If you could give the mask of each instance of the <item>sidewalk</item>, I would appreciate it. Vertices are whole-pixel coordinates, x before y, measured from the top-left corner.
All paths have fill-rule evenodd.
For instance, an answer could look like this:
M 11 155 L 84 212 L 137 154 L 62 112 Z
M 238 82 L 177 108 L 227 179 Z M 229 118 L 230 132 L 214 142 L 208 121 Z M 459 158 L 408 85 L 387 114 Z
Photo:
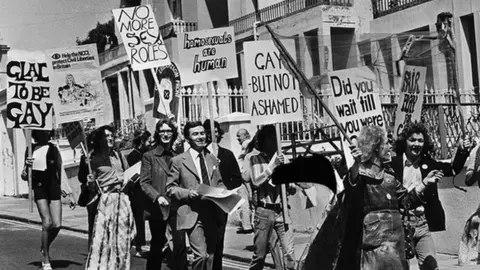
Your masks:
M 10 219 L 30 223 L 40 224 L 40 219 L 35 204 L 32 214 L 29 210 L 29 200 L 21 198 L 0 197 L 0 219 Z M 227 258 L 248 263 L 252 257 L 253 234 L 247 235 L 242 235 L 236 234 L 237 227 L 227 227 L 225 238 L 225 243 L 224 256 Z M 85 208 L 79 207 L 73 210 L 69 209 L 68 205 L 63 205 L 62 220 L 63 229 L 78 232 L 87 233 L 87 213 Z M 439 254 L 438 259 L 440 269 L 444 270 L 457 269 L 467 270 L 479 269 L 480 265 L 458 267 L 456 256 L 452 256 Z M 305 247 L 309 240 L 310 235 L 302 233 L 295 233 L 295 252 L 298 259 L 301 255 Z M 416 260 L 410 260 L 411 270 L 418 270 L 418 266 Z M 272 259 L 268 255 L 266 263 L 268 267 L 273 267 Z M 146 227 L 147 243 L 150 237 L 148 222 L 146 222 Z

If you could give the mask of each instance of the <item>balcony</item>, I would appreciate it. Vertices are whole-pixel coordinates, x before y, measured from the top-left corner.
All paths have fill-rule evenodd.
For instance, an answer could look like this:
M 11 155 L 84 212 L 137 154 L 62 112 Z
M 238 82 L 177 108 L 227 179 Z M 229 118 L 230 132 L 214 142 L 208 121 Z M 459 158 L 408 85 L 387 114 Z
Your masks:
M 261 21 L 266 23 L 281 19 L 314 7 L 321 5 L 344 6 L 353 6 L 354 0 L 286 0 L 281 2 L 264 8 L 259 10 Z M 233 26 L 235 31 L 235 35 L 237 35 L 249 31 L 253 29 L 253 25 L 256 20 L 255 12 L 241 17 L 229 22 L 229 26 Z
M 108 62 L 118 58 L 122 56 L 126 55 L 126 51 L 124 45 L 122 44 L 117 45 L 119 46 L 110 49 L 100 54 L 99 55 L 99 59 L 100 65 L 102 65 Z
M 376 18 L 390 14 L 402 10 L 427 2 L 431 1 L 433 0 L 372 0 L 373 15 L 375 19 Z
M 198 30 L 198 24 L 195 22 L 175 21 L 163 25 L 159 28 L 163 38 L 166 39 L 166 38 L 175 37 L 178 33 L 194 31 Z

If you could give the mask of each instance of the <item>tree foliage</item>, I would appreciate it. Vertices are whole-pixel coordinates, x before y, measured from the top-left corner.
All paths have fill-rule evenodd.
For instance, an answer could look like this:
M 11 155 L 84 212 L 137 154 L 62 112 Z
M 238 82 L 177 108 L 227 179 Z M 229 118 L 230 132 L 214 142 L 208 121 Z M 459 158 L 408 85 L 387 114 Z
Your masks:
M 89 31 L 86 38 L 82 40 L 78 36 L 76 41 L 77 45 L 91 44 L 93 43 L 97 44 L 98 53 L 102 53 L 106 50 L 107 44 L 110 48 L 118 46 L 118 40 L 115 34 L 115 29 L 114 18 L 105 23 L 97 22 L 97 26 L 93 29 Z

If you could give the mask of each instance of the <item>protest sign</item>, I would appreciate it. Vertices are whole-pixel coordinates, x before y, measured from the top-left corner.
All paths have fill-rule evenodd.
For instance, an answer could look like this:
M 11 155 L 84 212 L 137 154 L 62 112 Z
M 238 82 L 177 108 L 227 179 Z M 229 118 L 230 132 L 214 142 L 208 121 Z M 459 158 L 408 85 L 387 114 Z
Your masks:
M 178 63 L 182 79 L 182 85 L 188 85 L 199 84 L 219 80 L 234 78 L 238 76 L 237 70 L 234 31 L 233 27 L 228 27 L 224 28 L 220 28 L 190 32 L 178 33 L 179 59 Z
M 12 50 L 8 52 L 8 57 L 6 69 L 7 81 L 8 85 L 7 90 L 7 128 L 19 128 L 30 129 L 51 130 L 53 127 L 53 121 L 52 117 L 53 111 L 53 102 L 51 98 L 50 85 L 50 81 L 51 69 L 49 68 L 43 52 L 31 52 L 16 50 Z
M 154 98 L 154 104 L 153 117 L 160 119 L 167 118 L 171 115 L 177 115 L 179 107 L 179 98 L 181 85 L 180 74 L 178 69 L 173 62 L 170 65 L 157 68 L 156 73 L 160 87 L 155 87 Z
M 376 76 L 373 70 L 366 66 L 361 67 L 341 70 L 328 73 L 330 84 L 332 89 L 333 107 L 338 121 L 351 139 L 356 137 L 363 126 L 374 125 L 379 126 L 386 130 L 386 124 L 383 116 L 381 104 L 378 91 Z M 342 141 L 344 150 L 347 166 L 351 167 L 354 161 L 344 137 Z
M 75 148 L 86 139 L 84 130 L 82 124 L 78 121 L 74 122 L 72 122 L 63 124 L 62 127 L 65 132 L 71 148 L 73 149 Z
M 398 137 L 401 133 L 405 125 L 411 122 L 420 121 L 423 101 L 426 73 L 426 67 L 410 66 L 405 66 L 400 92 L 400 96 L 395 118 L 394 136 Z
M 244 46 L 245 71 L 248 90 L 251 121 L 252 125 L 259 125 L 303 120 L 303 113 L 300 101 L 299 83 L 290 73 L 285 67 L 281 60 L 279 51 L 271 40 L 246 42 L 245 41 Z M 284 44 L 290 49 L 295 48 L 293 41 L 289 42 L 285 41 Z
M 49 65 L 53 71 L 51 75 L 52 96 L 55 106 L 55 114 L 56 124 L 78 121 L 89 118 L 95 118 L 99 116 L 103 116 L 104 110 L 104 98 L 102 82 L 99 66 L 99 62 L 96 44 L 87 44 L 89 45 L 48 50 L 45 52 Z
M 169 56 L 154 15 L 153 8 L 149 5 L 141 5 L 139 6 L 112 10 L 116 24 L 122 38 L 127 54 L 129 57 L 132 69 L 136 71 L 170 64 Z

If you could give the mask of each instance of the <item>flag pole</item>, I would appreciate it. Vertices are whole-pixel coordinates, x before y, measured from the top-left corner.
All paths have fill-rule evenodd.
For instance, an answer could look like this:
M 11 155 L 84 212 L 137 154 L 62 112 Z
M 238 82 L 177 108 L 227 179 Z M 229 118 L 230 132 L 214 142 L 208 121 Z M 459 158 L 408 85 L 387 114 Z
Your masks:
M 32 176 L 32 166 L 28 166 L 27 170 L 29 190 L 29 209 L 30 213 L 33 213 L 33 195 Z M 27 146 L 28 158 L 31 158 L 32 156 L 32 132 L 29 128 L 25 130 L 26 134 Z

